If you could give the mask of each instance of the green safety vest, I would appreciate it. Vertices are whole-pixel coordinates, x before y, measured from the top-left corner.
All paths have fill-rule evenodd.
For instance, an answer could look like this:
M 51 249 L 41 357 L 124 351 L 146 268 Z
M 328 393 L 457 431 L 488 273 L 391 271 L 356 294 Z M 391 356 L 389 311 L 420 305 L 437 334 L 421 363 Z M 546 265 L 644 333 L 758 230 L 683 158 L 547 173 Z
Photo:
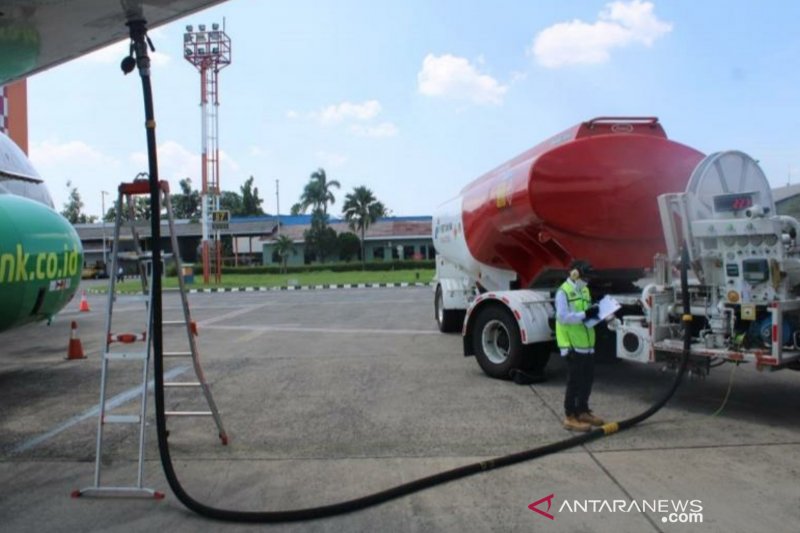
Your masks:
M 556 338 L 559 349 L 567 349 L 571 348 L 588 350 L 593 348 L 595 343 L 595 332 L 593 328 L 588 327 L 583 324 L 562 324 L 556 318 Z M 591 306 L 591 297 L 587 287 L 583 287 L 580 294 L 575 289 L 574 285 L 567 280 L 557 289 L 562 291 L 566 294 L 568 305 L 571 311 L 577 312 L 584 311 Z

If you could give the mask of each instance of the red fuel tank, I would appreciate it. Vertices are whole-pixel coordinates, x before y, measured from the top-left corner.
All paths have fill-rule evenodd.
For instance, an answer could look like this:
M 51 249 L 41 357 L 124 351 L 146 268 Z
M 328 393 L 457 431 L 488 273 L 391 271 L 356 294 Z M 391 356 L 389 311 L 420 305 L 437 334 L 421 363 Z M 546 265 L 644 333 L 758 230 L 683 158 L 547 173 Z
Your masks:
M 656 117 L 599 117 L 577 125 L 549 139 L 470 183 L 461 193 L 464 233 L 471 255 L 482 264 L 517 271 L 521 287 L 552 284 L 573 259 L 588 260 L 594 268 L 598 279 L 631 280 L 640 276 L 642 269 L 652 267 L 654 255 L 665 250 L 656 197 L 663 193 L 684 191 L 692 171 L 704 156 L 701 152 L 668 139 Z

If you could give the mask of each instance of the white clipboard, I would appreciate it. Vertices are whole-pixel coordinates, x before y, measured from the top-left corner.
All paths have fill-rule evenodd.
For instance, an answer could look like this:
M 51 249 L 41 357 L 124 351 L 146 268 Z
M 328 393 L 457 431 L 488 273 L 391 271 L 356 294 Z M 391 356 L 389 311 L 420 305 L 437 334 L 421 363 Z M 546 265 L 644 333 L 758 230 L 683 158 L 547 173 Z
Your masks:
M 616 300 L 607 294 L 598 302 L 599 310 L 598 317 L 585 321 L 584 324 L 588 327 L 593 327 L 600 322 L 613 315 L 617 310 L 621 308 L 621 304 Z

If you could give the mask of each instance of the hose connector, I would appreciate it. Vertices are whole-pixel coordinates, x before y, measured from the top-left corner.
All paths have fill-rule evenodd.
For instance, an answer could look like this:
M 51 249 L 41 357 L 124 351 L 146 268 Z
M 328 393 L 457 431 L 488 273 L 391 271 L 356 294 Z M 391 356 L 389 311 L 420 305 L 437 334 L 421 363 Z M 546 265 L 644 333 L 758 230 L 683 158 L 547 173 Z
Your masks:
M 619 431 L 619 423 L 617 422 L 611 422 L 603 425 L 601 427 L 605 435 L 610 435 Z

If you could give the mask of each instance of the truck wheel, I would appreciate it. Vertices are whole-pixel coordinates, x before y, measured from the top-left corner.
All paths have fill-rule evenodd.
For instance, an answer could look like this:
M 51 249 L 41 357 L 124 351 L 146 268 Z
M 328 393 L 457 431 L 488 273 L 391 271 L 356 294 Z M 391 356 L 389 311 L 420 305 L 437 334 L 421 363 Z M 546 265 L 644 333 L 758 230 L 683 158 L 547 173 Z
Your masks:
M 437 285 L 435 296 L 435 316 L 439 330 L 443 333 L 453 333 L 461 331 L 465 314 L 465 310 L 452 310 L 444 309 L 443 294 L 441 285 Z
M 519 328 L 512 315 L 506 310 L 497 306 L 489 306 L 480 310 L 473 331 L 473 344 L 478 362 L 483 371 L 490 377 L 501 379 L 510 379 L 512 370 L 524 368 L 525 349 L 521 342 Z

